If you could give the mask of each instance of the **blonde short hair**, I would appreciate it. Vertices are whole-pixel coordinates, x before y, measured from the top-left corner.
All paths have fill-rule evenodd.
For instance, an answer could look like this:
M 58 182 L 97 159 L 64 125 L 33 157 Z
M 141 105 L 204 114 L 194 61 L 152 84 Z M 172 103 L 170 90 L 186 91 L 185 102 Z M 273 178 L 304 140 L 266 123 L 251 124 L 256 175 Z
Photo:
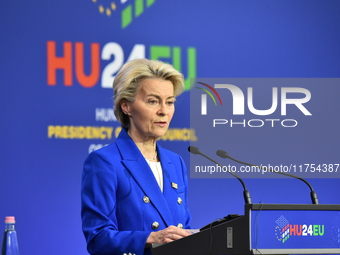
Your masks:
M 146 79 L 158 79 L 169 80 L 173 84 L 175 97 L 179 95 L 183 92 L 184 88 L 184 80 L 183 76 L 180 72 L 173 68 L 173 66 L 157 60 L 140 59 L 136 59 L 128 62 L 123 66 L 116 76 L 113 82 L 114 104 L 114 113 L 117 119 L 122 125 L 125 128 L 129 128 L 129 124 L 130 124 L 128 116 L 122 111 L 121 107 L 121 103 L 125 100 L 129 102 L 134 102 L 135 98 L 138 93 L 142 83 Z

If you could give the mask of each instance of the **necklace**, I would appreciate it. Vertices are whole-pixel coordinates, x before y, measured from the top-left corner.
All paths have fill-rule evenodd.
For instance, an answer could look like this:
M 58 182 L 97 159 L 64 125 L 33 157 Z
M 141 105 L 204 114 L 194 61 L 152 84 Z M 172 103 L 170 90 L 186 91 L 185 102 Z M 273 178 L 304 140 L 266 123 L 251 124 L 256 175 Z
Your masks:
M 151 159 L 147 159 L 147 160 L 152 161 L 156 159 L 157 157 L 157 149 L 155 152 L 155 156 Z

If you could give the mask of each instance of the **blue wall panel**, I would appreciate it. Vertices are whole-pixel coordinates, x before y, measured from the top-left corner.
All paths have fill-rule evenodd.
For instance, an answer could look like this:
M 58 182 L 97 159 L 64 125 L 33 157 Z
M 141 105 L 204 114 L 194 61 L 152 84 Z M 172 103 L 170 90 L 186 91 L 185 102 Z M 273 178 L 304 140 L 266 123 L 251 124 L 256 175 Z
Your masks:
M 142 0 L 143 8 L 138 8 L 134 1 L 107 1 L 103 0 L 69 1 L 34 1 L 1 1 L 0 6 L 0 57 L 1 84 L 0 89 L 0 138 L 1 142 L 0 173 L 0 220 L 8 215 L 16 215 L 19 243 L 22 254 L 87 254 L 80 219 L 80 182 L 83 162 L 90 150 L 112 142 L 119 124 L 115 121 L 96 120 L 96 109 L 110 109 L 112 105 L 112 90 L 105 87 L 122 63 L 133 57 L 157 58 L 173 64 L 183 72 L 186 78 L 330 78 L 339 77 L 340 71 L 339 25 L 340 2 L 335 0 L 261 1 L 206 1 L 198 0 L 182 1 Z M 335 107 L 316 111 L 324 123 L 316 121 L 305 130 L 306 135 L 300 139 L 293 139 L 282 146 L 274 141 L 270 154 L 266 148 L 247 143 L 242 137 L 242 131 L 231 147 L 222 148 L 243 160 L 253 161 L 252 152 L 256 153 L 258 162 L 273 159 L 277 164 L 283 158 L 297 157 L 295 147 L 306 148 L 313 140 L 318 146 L 312 149 L 330 153 L 335 160 L 339 142 L 338 126 L 339 112 L 336 92 L 323 99 Z M 203 179 L 189 178 L 189 205 L 193 216 L 192 227 L 197 228 L 230 213 L 243 213 L 242 187 L 235 179 Z M 254 203 L 310 203 L 308 188 L 292 179 L 275 178 L 271 179 L 246 179 L 248 188 L 251 192 Z M 339 204 L 339 178 L 313 178 L 309 180 L 319 194 L 320 204 Z M 63 133 L 52 133 L 57 126 L 100 127 L 112 128 L 112 133 L 102 139 L 71 138 Z M 190 92 L 186 91 L 178 100 L 176 114 L 171 127 L 182 130 L 189 127 Z M 163 140 L 162 145 L 182 155 L 189 167 L 190 161 L 187 149 L 189 143 L 184 136 L 177 141 Z M 269 135 L 250 134 L 259 145 L 276 137 L 276 129 Z M 66 57 L 60 67 L 52 68 L 53 60 Z M 205 144 L 208 153 L 213 154 L 213 144 Z M 93 79 L 80 77 L 77 68 L 86 76 L 93 74 Z M 307 158 L 304 163 L 313 163 L 314 157 Z M 198 142 L 191 141 L 193 145 L 205 139 L 198 136 Z M 311 94 L 318 95 L 318 88 Z M 57 49 L 53 54 L 53 44 Z

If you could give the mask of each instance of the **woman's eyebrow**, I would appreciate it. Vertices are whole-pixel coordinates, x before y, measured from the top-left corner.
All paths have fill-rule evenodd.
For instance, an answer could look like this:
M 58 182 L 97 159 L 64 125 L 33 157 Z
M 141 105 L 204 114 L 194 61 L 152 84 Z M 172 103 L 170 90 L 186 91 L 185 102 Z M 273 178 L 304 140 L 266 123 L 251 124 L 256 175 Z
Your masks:
M 160 99 L 162 98 L 158 95 L 154 94 L 150 94 L 146 96 L 151 96 L 155 97 L 159 99 Z M 170 96 L 166 99 L 170 99 L 175 98 L 175 96 Z

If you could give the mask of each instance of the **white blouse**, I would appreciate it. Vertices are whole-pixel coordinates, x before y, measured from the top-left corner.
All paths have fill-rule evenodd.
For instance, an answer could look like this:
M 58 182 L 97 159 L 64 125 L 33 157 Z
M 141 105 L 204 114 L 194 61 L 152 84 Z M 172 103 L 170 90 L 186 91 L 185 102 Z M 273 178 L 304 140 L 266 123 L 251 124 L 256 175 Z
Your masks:
M 147 160 L 148 163 L 152 171 L 159 186 L 162 192 L 163 192 L 163 177 L 162 168 L 160 162 L 154 162 Z

